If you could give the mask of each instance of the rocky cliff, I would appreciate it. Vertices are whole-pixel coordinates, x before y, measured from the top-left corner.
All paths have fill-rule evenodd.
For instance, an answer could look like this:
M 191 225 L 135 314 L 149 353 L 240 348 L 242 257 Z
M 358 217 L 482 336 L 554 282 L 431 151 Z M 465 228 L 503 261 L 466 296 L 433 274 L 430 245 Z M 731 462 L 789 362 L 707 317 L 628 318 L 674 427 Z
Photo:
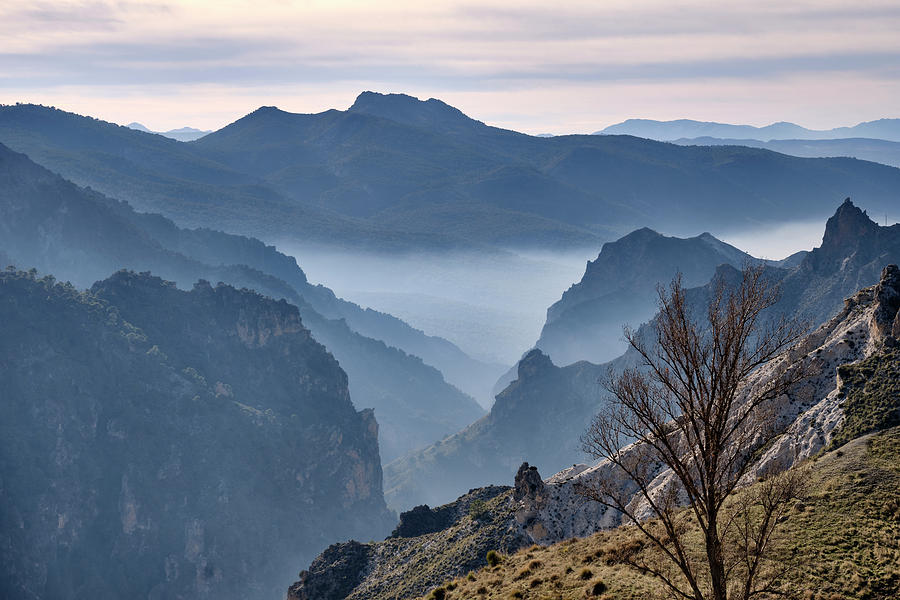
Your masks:
M 189 293 L 151 275 L 120 272 L 86 292 L 32 274 L 9 270 L 0 273 L 0 448 L 0 595 L 6 598 L 259 598 L 280 596 L 295 570 L 334 539 L 384 536 L 393 521 L 383 502 L 376 422 L 370 409 L 358 413 L 350 400 L 346 375 L 331 355 L 310 336 L 294 306 L 220 284 L 214 287 L 202 281 Z
M 747 452 L 761 452 L 748 477 L 748 482 L 765 473 L 782 471 L 836 443 L 841 442 L 900 423 L 900 358 L 896 352 L 897 340 L 893 331 L 900 305 L 900 269 L 894 264 L 883 269 L 880 283 L 862 290 L 847 300 L 844 308 L 834 317 L 811 333 L 792 348 L 756 372 L 750 385 L 788 369 L 803 369 L 811 375 L 774 403 L 769 424 L 780 432 L 775 442 L 763 448 L 747 448 Z M 554 542 L 572 536 L 584 536 L 602 527 L 618 524 L 618 516 L 594 503 L 585 502 L 576 491 L 579 485 L 590 485 L 593 479 L 604 475 L 609 467 L 603 462 L 591 467 L 577 466 L 554 475 L 541 495 L 550 500 L 534 501 L 531 518 L 539 527 L 532 527 L 533 539 L 541 543 Z M 657 480 L 650 487 L 660 485 L 672 475 L 660 468 Z M 862 379 L 852 376 L 862 369 L 867 373 Z
M 552 357 L 558 365 L 567 365 L 582 360 L 600 363 L 613 359 L 625 350 L 621 327 L 626 324 L 636 327 L 653 316 L 657 307 L 656 285 L 669 283 L 676 273 L 681 273 L 685 287 L 692 287 L 705 284 L 721 263 L 738 267 L 754 258 L 706 233 L 692 238 L 667 237 L 644 227 L 616 241 L 605 244 L 597 258 L 588 263 L 582 279 L 563 293 L 561 299 L 548 308 L 546 321 L 536 346 Z

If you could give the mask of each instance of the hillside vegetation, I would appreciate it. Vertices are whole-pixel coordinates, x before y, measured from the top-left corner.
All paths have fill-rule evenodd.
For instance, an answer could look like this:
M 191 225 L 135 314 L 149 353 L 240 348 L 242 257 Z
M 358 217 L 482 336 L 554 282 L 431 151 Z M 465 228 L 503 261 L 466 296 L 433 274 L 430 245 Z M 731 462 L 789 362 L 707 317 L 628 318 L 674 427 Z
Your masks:
M 796 570 L 781 587 L 782 592 L 807 600 L 886 600 L 900 597 L 900 453 L 900 426 L 860 438 L 809 461 L 811 469 L 810 493 L 805 502 L 796 503 L 780 529 L 780 559 L 796 562 Z M 546 547 L 534 546 L 502 558 L 498 565 L 485 567 L 438 587 L 422 598 L 439 599 L 501 599 L 570 600 L 595 597 L 610 600 L 638 600 L 665 594 L 660 582 L 624 563 L 625 556 L 637 554 L 652 562 L 656 549 L 644 545 L 641 535 L 632 527 L 625 526 L 581 539 L 573 539 Z M 702 543 L 698 535 L 696 551 Z

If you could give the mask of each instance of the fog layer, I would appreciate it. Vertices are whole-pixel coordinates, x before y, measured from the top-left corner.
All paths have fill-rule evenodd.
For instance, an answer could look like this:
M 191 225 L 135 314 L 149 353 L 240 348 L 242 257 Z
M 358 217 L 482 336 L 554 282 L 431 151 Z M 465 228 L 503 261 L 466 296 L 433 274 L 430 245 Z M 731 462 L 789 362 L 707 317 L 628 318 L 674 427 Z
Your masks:
M 288 248 L 283 249 L 294 255 L 313 283 L 322 283 L 346 299 L 399 317 L 428 334 L 440 336 L 452 341 L 475 359 L 513 365 L 539 338 L 548 307 L 559 299 L 564 291 L 582 278 L 587 261 L 597 257 L 600 248 L 587 248 L 562 252 L 513 250 L 486 254 L 471 252 L 395 254 L 356 253 L 338 250 Z M 768 226 L 712 234 L 758 258 L 779 260 L 801 250 L 810 250 L 822 243 L 823 221 L 796 221 L 774 227 Z M 617 337 L 614 345 L 622 344 Z
M 322 250 L 300 250 L 284 248 L 295 256 L 311 282 L 327 285 L 338 295 L 367 307 L 393 314 L 431 335 L 437 335 L 452 341 L 474 358 L 511 365 L 538 339 L 548 308 L 571 285 L 581 278 L 587 261 L 596 257 L 599 248 L 560 252 L 511 251 L 485 254 L 471 252 L 399 254 L 360 254 Z

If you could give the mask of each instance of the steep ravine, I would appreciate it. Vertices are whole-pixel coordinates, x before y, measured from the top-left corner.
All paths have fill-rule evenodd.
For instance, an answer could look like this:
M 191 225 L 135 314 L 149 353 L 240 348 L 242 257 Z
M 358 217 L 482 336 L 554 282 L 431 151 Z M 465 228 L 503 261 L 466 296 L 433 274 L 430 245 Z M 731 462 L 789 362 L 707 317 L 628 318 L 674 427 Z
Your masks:
M 751 484 L 757 474 L 784 470 L 836 444 L 900 423 L 900 368 L 897 350 L 900 345 L 900 268 L 891 264 L 883 269 L 879 284 L 863 289 L 846 300 L 844 308 L 834 317 L 754 374 L 754 378 L 767 378 L 783 369 L 808 368 L 810 376 L 784 397 L 774 402 L 772 423 L 780 431 L 775 443 L 762 448 L 750 447 L 745 451 L 759 454 L 746 481 Z M 472 570 L 471 564 L 460 562 L 456 542 L 466 539 L 480 539 L 481 547 L 520 548 L 536 543 L 545 546 L 573 537 L 583 537 L 621 524 L 619 515 L 586 500 L 575 491 L 578 485 L 589 485 L 610 467 L 602 462 L 595 465 L 575 465 L 544 480 L 526 462 L 515 476 L 515 491 L 501 494 L 489 503 L 489 516 L 483 523 L 470 514 L 437 531 L 429 531 L 404 540 L 402 546 L 391 540 L 348 548 L 334 546 L 316 560 L 302 579 L 291 588 L 289 599 L 306 600 L 309 586 L 324 586 L 337 575 L 330 565 L 343 563 L 343 553 L 352 550 L 357 559 L 352 570 L 352 585 L 335 595 L 321 595 L 322 600 L 414 598 L 444 581 Z M 665 469 L 659 469 L 657 484 L 672 476 Z M 403 588 L 386 585 L 392 581 L 409 581 Z M 867 375 L 862 381 L 856 374 L 860 370 Z M 475 566 L 487 564 L 483 556 Z M 456 502 L 464 502 L 475 490 Z M 416 556 L 415 562 L 403 556 Z

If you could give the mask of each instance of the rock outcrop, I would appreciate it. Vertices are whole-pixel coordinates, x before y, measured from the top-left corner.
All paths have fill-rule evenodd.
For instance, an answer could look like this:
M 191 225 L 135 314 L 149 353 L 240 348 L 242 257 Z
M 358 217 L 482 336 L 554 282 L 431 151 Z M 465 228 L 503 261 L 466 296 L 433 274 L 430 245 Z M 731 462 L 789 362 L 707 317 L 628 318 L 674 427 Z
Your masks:
M 877 307 L 873 312 L 873 319 L 872 326 L 875 335 L 885 343 L 891 346 L 896 344 L 896 338 L 900 336 L 900 296 L 900 269 L 895 265 L 888 265 L 882 273 L 880 283 L 875 287 L 874 298 Z
M 433 509 L 419 507 L 404 514 L 394 534 L 384 541 L 365 544 L 351 542 L 333 545 L 320 555 L 288 590 L 288 600 L 387 600 L 397 598 L 413 598 L 440 584 L 449 576 L 463 574 L 486 564 L 486 553 L 491 550 L 507 554 L 533 542 L 516 520 L 515 513 L 518 504 L 513 498 L 513 489 L 501 486 L 490 486 L 471 490 L 453 502 Z M 431 530 L 438 522 L 443 525 L 440 529 Z
M 288 591 L 288 599 L 293 600 L 342 600 L 348 597 L 365 578 L 374 549 L 372 545 L 351 541 L 330 546 L 316 558 L 307 570 L 301 572 L 299 581 L 293 584 Z

